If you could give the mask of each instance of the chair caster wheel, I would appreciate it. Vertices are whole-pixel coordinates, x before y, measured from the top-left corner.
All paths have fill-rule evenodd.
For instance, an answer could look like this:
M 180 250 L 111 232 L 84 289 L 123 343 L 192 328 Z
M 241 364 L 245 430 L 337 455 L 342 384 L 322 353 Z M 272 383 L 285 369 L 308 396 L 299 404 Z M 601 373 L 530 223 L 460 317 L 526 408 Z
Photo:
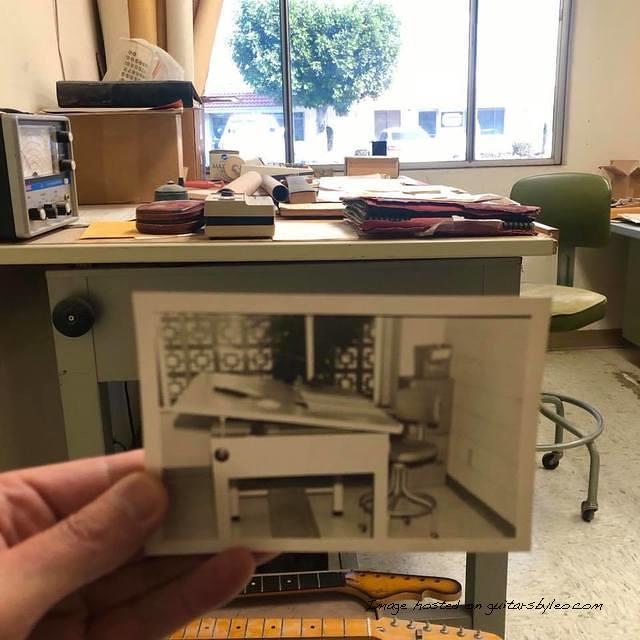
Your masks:
M 581 505 L 581 513 L 582 519 L 586 522 L 591 522 L 593 519 L 597 510 L 597 507 L 589 506 L 586 501 L 583 501 Z
M 560 461 L 560 457 L 557 453 L 553 452 L 548 452 L 543 455 L 542 460 L 543 467 L 548 470 L 552 470 L 556 469 L 559 465 Z

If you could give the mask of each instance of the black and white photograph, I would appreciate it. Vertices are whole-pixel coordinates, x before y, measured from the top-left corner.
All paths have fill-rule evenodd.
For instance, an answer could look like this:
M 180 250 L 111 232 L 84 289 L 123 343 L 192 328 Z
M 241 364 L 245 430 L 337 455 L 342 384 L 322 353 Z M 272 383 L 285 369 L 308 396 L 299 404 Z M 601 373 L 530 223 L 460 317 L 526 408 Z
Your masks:
M 148 465 L 160 474 L 170 494 L 169 516 L 150 548 L 160 553 L 211 550 L 234 541 L 266 549 L 305 551 L 336 549 L 454 548 L 462 542 L 499 549 L 526 545 L 530 524 L 517 510 L 530 501 L 533 466 L 529 452 L 533 442 L 545 335 L 545 301 L 487 299 L 403 298 L 355 296 L 234 296 L 230 294 L 177 294 L 145 293 L 134 296 L 141 378 L 144 436 Z

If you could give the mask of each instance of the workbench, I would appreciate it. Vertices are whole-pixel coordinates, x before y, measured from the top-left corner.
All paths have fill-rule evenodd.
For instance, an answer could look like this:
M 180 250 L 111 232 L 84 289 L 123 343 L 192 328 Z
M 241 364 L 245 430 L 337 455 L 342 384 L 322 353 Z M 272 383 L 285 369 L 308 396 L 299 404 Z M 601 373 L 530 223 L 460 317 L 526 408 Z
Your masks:
M 622 333 L 624 338 L 640 347 L 640 283 L 637 278 L 640 273 L 640 225 L 621 222 L 611 222 L 611 233 L 628 239 L 627 262 L 623 308 Z
M 111 449 L 109 413 L 105 395 L 109 383 L 137 380 L 137 370 L 130 294 L 137 290 L 279 292 L 410 294 L 437 295 L 519 295 L 522 256 L 552 255 L 556 244 L 549 236 L 478 238 L 361 240 L 345 221 L 278 221 L 274 240 L 212 241 L 199 237 L 92 241 L 80 240 L 82 229 L 70 228 L 28 242 L 0 245 L 0 269 L 10 264 L 31 274 L 24 282 L 33 282 L 33 269 L 47 281 L 49 310 L 70 297 L 87 299 L 95 311 L 95 323 L 80 337 L 68 338 L 53 330 L 67 450 L 70 458 L 102 454 Z M 503 602 L 506 595 L 507 553 L 490 554 L 467 554 L 466 602 Z M 504 632 L 504 611 L 487 616 L 476 611 L 457 610 L 449 616 L 448 623 L 475 626 L 497 633 Z M 39 322 L 50 323 L 49 319 L 39 312 Z

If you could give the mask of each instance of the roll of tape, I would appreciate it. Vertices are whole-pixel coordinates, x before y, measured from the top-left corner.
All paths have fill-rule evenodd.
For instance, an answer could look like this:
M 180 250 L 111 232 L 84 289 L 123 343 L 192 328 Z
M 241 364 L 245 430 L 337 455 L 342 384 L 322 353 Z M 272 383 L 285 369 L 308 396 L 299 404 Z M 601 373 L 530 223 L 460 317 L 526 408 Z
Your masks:
M 240 177 L 241 173 L 241 168 L 244 163 L 244 161 L 241 157 L 236 155 L 232 155 L 227 158 L 223 163 L 223 172 L 226 180 L 230 181 Z

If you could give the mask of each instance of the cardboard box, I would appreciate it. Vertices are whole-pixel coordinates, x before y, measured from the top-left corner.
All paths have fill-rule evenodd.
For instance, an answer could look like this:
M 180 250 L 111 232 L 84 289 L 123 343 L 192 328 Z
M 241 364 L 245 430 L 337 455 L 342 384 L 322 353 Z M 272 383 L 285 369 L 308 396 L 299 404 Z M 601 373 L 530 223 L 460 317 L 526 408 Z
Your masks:
M 603 171 L 611 184 L 612 192 L 612 198 L 615 200 L 626 198 L 631 198 L 640 197 L 640 160 L 611 160 L 609 165 L 599 167 Z
M 397 178 L 399 175 L 399 158 L 395 157 L 381 156 L 356 156 L 352 157 L 345 157 L 345 175 L 350 176 L 356 176 L 378 174 L 383 174 L 387 175 L 391 178 Z
M 183 157 L 182 119 L 180 110 L 156 110 L 152 111 L 136 111 L 68 113 L 74 136 L 74 156 L 77 164 L 76 175 L 79 204 L 102 204 L 152 202 L 155 188 L 169 180 L 176 180 L 182 172 L 184 163 Z
M 183 157 L 185 169 L 184 175 L 185 179 L 190 180 L 197 180 L 206 179 L 205 139 L 204 132 L 204 110 L 202 106 L 194 102 L 194 107 L 183 109 L 182 120 Z

